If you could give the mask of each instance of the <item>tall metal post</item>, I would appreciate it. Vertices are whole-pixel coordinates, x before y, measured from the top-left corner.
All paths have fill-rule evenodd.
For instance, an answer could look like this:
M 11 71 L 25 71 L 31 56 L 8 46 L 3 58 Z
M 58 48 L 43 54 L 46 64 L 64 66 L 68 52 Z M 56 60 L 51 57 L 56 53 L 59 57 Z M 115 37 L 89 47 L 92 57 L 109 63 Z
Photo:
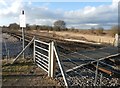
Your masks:
M 22 14 L 20 16 L 20 26 L 22 29 L 22 36 L 23 42 L 22 47 L 23 45 L 23 49 L 24 51 L 25 45 L 25 43 L 24 38 L 25 40 L 24 35 L 24 29 L 26 26 L 25 17 L 24 10 L 22 10 Z M 23 52 L 23 60 L 25 57 L 25 53 Z
M 33 48 L 34 46 L 33 50 L 34 48 L 33 52 L 33 56 L 34 62 L 35 64 L 35 37 L 34 39 L 34 43 Z
M 55 68 L 56 62 L 54 52 L 54 42 L 52 40 L 51 45 L 51 77 L 54 78 L 55 76 Z
M 49 55 L 48 61 L 48 65 L 49 63 L 48 68 L 48 76 L 51 77 L 51 43 L 49 43 L 49 50 L 48 57 Z
M 24 38 L 24 28 L 22 26 L 22 33 L 23 45 L 23 50 L 25 47 L 24 41 L 25 43 Z M 25 57 L 25 53 L 23 51 L 23 60 Z

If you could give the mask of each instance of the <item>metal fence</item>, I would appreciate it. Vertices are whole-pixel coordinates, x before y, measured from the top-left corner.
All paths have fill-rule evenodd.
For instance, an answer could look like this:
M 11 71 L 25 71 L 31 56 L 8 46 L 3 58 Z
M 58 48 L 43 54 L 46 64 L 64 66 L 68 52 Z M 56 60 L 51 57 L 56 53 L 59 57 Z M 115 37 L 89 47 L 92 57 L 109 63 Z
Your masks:
M 34 40 L 34 61 L 38 66 L 44 70 L 44 71 L 49 72 L 49 62 L 48 64 L 50 56 L 49 50 L 50 52 L 50 43 L 42 42 L 44 41 Z
M 54 42 L 47 43 L 39 40 L 34 39 L 34 62 L 41 68 L 48 73 L 48 76 L 53 78 L 54 76 L 55 78 L 56 60 L 58 63 L 58 65 L 60 69 L 62 76 L 66 87 L 67 85 L 68 87 L 68 83 L 66 79 L 66 75 L 64 71 L 63 67 L 59 58 L 59 56 L 57 52 L 57 50 L 54 44 Z

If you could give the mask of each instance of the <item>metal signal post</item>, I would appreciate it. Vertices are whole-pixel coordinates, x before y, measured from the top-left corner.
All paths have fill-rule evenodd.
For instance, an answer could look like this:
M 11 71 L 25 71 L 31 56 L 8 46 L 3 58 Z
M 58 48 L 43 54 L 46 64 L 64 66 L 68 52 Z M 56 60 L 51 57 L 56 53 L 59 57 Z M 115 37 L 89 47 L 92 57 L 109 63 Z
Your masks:
M 22 26 L 22 32 L 23 44 L 23 50 L 25 46 L 24 41 L 25 43 L 24 38 L 24 28 Z M 23 51 L 23 60 L 25 57 L 25 53 Z
M 23 45 L 23 49 L 24 51 L 25 45 L 24 32 L 24 30 L 25 26 L 26 28 L 25 17 L 24 10 L 23 10 L 21 15 L 20 16 L 20 26 L 22 29 L 22 33 Z M 23 60 L 25 57 L 25 53 L 23 52 Z

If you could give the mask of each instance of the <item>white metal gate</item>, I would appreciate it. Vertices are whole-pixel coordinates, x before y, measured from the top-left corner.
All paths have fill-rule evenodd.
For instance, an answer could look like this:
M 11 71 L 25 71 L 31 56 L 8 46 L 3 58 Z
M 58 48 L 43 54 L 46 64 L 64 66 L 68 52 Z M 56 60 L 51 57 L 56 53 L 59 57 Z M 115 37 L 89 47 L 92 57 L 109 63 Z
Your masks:
M 48 73 L 48 76 L 53 78 L 55 75 L 55 65 L 57 60 L 58 64 L 58 65 L 60 69 L 62 75 L 65 83 L 65 86 L 68 86 L 68 82 L 67 82 L 65 73 L 63 69 L 63 67 L 59 58 L 59 54 L 58 56 L 56 48 L 54 45 L 54 42 L 47 43 L 45 42 L 34 39 L 34 62 L 41 68 Z
M 49 71 L 48 66 L 49 68 L 49 62 L 48 64 L 49 60 L 50 54 L 49 56 L 50 43 L 42 42 L 44 41 L 34 40 L 34 62 L 41 68 L 45 71 L 48 72 Z
M 47 72 L 49 77 L 54 77 L 55 73 L 55 69 L 54 71 L 55 67 L 55 62 L 57 62 L 53 59 L 55 59 L 53 55 L 54 53 L 53 54 L 54 50 L 53 52 L 54 48 L 53 50 L 54 43 L 52 42 L 48 43 L 38 40 L 34 40 L 34 62 L 41 68 L 45 71 Z
M 48 73 L 48 76 L 54 78 L 55 76 L 55 72 L 56 60 L 58 63 L 58 65 L 60 69 L 61 73 L 63 77 L 64 83 L 65 81 L 65 86 L 68 87 L 68 83 L 66 77 L 66 75 L 64 71 L 63 67 L 59 58 L 58 51 L 57 53 L 57 48 L 55 47 L 54 42 L 47 43 L 42 41 L 36 40 L 34 36 L 32 39 L 28 44 L 18 55 L 13 61 L 13 63 L 17 60 L 22 53 L 26 50 L 28 46 L 30 46 L 33 42 L 34 40 L 34 46 L 33 46 L 34 48 L 33 52 L 34 52 L 33 56 L 34 60 L 35 63 L 41 68 Z

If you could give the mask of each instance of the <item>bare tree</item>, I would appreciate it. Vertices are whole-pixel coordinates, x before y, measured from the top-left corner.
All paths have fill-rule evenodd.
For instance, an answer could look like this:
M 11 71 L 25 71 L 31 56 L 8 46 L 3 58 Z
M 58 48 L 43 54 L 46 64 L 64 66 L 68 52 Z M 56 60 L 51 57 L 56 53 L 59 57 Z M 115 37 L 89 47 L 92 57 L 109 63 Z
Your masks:
M 64 21 L 60 20 L 54 22 L 54 27 L 57 29 L 62 30 L 60 29 L 65 29 L 66 27 L 66 23 Z

